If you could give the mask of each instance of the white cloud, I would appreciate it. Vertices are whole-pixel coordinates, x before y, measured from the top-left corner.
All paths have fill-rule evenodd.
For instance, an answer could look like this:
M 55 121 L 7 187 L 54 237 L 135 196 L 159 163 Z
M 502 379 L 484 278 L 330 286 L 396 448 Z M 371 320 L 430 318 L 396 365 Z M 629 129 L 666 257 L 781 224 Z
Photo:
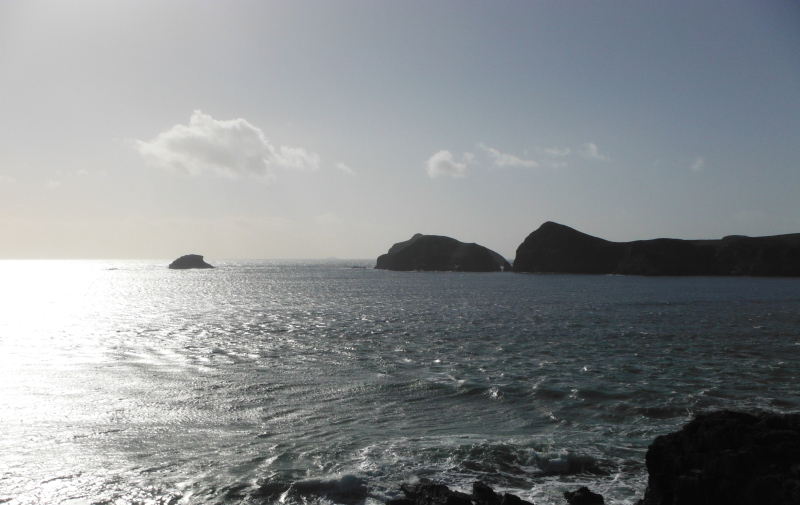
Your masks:
M 193 175 L 208 172 L 234 178 L 242 176 L 271 177 L 273 167 L 317 170 L 320 164 L 319 156 L 302 148 L 283 146 L 277 147 L 269 143 L 261 130 L 242 118 L 231 120 L 216 120 L 196 109 L 191 117 L 188 125 L 176 125 L 149 142 L 135 140 L 136 147 L 149 164 Z
M 459 163 L 454 160 L 451 152 L 446 150 L 442 150 L 430 157 L 426 163 L 426 170 L 430 178 L 441 176 L 450 176 L 456 178 L 463 177 L 467 167 L 467 163 Z
M 552 157 L 564 157 L 568 156 L 571 152 L 571 148 L 562 148 L 553 147 L 549 148 L 537 148 L 536 151 Z
M 320 159 L 317 154 L 308 152 L 302 148 L 283 146 L 277 149 L 270 145 L 269 147 L 273 160 L 280 166 L 286 168 L 307 169 L 315 170 L 319 169 Z
M 59 180 L 53 179 L 47 179 L 46 181 L 46 185 L 49 189 L 53 189 L 58 187 L 63 183 Z
M 335 165 L 335 167 L 344 173 L 348 175 L 355 175 L 355 172 L 343 162 L 340 162 Z
M 608 157 L 599 153 L 599 150 L 597 145 L 593 143 L 585 143 L 581 152 L 581 155 L 588 159 L 592 160 L 607 161 L 611 161 Z
M 705 162 L 703 157 L 701 156 L 697 156 L 693 161 L 690 166 L 691 170 L 695 172 L 698 172 L 703 170 L 705 165 Z
M 488 153 L 493 160 L 493 164 L 498 167 L 523 167 L 534 168 L 539 166 L 539 163 L 534 160 L 520 158 L 510 154 L 501 152 L 498 150 L 481 143 L 477 145 L 478 147 Z

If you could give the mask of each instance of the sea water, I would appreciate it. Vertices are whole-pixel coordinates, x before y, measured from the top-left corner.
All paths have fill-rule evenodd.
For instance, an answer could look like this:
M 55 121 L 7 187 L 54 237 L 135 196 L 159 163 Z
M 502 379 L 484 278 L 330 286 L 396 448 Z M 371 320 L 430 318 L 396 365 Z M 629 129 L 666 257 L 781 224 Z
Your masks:
M 376 504 L 400 495 L 399 484 L 425 477 L 469 493 L 475 479 L 539 504 L 564 504 L 562 493 L 586 484 L 613 504 L 634 504 L 646 487 L 645 452 L 654 437 L 677 429 L 698 413 L 718 409 L 800 411 L 800 279 L 732 278 L 657 278 L 609 276 L 393 272 L 372 270 L 373 261 L 327 262 L 219 261 L 215 270 L 170 271 L 164 261 L 3 261 L 0 270 L 0 502 L 10 504 L 112 504 L 321 503 Z

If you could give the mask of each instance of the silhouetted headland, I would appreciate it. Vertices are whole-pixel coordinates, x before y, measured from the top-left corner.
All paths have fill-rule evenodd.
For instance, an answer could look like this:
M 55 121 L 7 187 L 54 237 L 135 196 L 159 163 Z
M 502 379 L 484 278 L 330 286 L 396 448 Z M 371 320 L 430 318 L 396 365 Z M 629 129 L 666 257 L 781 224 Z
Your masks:
M 170 269 L 201 269 L 214 268 L 214 266 L 205 262 L 202 255 L 192 254 L 188 254 L 180 257 L 172 262 L 168 267 Z
M 687 240 L 663 238 L 625 242 L 614 242 L 591 236 L 558 223 L 547 222 L 530 234 L 517 249 L 514 264 L 514 272 L 524 272 L 666 276 L 800 276 L 800 234 L 792 234 L 762 237 L 728 236 L 718 240 Z
M 450 237 L 431 235 L 415 234 L 411 239 L 394 244 L 387 253 L 378 258 L 375 268 L 399 271 L 449 271 L 472 272 L 488 272 L 511 271 L 511 265 L 499 254 L 475 243 L 463 243 Z

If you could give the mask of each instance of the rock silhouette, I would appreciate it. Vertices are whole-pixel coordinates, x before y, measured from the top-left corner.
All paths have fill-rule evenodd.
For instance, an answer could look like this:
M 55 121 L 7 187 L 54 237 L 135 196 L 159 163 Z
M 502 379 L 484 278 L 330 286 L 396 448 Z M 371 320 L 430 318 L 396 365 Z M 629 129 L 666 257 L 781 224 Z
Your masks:
M 449 489 L 446 485 L 434 482 L 421 477 L 418 482 L 411 484 L 405 483 L 400 486 L 406 497 L 389 500 L 386 505 L 534 505 L 514 495 L 507 493 L 503 495 L 496 494 L 491 487 L 479 481 L 473 483 L 473 491 L 471 495 Z
M 648 484 L 644 497 L 636 505 L 800 505 L 800 413 L 786 414 L 719 411 L 699 415 L 677 432 L 657 437 L 646 453 Z M 406 497 L 389 500 L 386 505 L 526 505 L 530 503 L 512 494 L 499 495 L 479 480 L 473 484 L 472 495 L 450 490 L 446 485 L 422 478 L 414 483 L 404 483 L 400 487 Z M 568 505 L 603 505 L 604 497 L 582 486 L 575 491 L 563 493 Z
M 664 238 L 626 242 L 614 242 L 591 236 L 557 223 L 547 222 L 530 234 L 517 249 L 513 268 L 515 272 L 534 272 L 668 276 L 800 276 L 800 234 L 793 234 L 762 237 L 728 236 L 718 240 L 685 240 Z
M 510 271 L 512 266 L 497 253 L 477 244 L 471 243 L 463 243 L 453 238 L 442 236 L 415 234 L 411 239 L 394 244 L 387 253 L 378 258 L 375 268 L 400 271 L 450 271 L 473 272 L 497 272 L 505 270 Z
M 200 269 L 213 268 L 215 267 L 205 262 L 202 255 L 190 254 L 179 257 L 168 266 L 169 269 Z
M 751 504 L 770 505 L 795 505 L 800 503 L 800 414 L 780 414 L 764 413 L 754 415 L 741 412 L 721 411 L 698 416 L 677 432 L 657 437 L 647 451 L 646 460 L 649 477 L 644 499 L 639 501 L 639 505 L 747 505 Z
M 578 490 L 570 492 L 564 492 L 564 497 L 569 505 L 605 505 L 604 497 L 602 495 L 593 492 L 583 485 Z

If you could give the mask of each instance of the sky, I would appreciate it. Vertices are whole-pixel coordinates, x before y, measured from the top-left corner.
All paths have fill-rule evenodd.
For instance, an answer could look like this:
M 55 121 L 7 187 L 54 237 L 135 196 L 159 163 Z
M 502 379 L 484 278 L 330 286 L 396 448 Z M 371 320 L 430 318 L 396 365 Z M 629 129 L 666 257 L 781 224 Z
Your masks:
M 605 239 L 623 241 L 662 237 L 703 239 L 735 234 L 757 236 L 800 232 L 800 1 L 475 1 L 467 0 L 339 1 L 69 1 L 3 0 L 0 4 L 0 259 L 171 259 L 191 252 L 213 259 L 374 258 L 416 233 L 443 235 L 483 245 L 513 259 L 517 246 L 545 221 L 554 221 Z

